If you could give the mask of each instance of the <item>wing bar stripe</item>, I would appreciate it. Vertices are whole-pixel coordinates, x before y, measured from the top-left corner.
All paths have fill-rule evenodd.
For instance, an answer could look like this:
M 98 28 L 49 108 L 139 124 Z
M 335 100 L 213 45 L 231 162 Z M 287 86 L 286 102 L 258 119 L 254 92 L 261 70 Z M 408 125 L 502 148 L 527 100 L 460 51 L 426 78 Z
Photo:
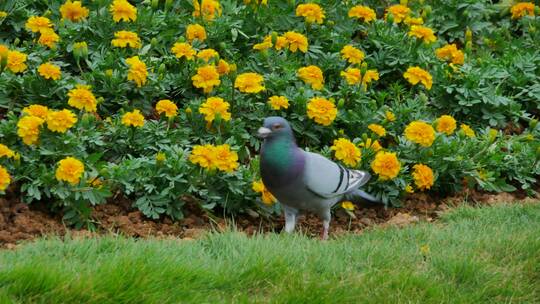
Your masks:
M 342 166 L 338 164 L 336 165 L 339 167 L 340 171 L 340 180 L 338 186 L 336 188 L 332 193 L 333 193 L 337 192 L 341 185 L 343 181 L 344 170 Z

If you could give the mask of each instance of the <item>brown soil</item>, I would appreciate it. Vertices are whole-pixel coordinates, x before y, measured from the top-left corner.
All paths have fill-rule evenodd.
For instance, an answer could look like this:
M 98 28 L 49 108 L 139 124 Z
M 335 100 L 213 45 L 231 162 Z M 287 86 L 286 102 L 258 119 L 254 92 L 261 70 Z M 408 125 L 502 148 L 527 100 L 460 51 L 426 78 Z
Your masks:
M 223 231 L 233 226 L 249 235 L 260 232 L 279 232 L 284 224 L 283 216 L 269 218 L 256 215 L 247 215 L 236 218 L 215 218 L 205 213 L 194 203 L 187 205 L 184 220 L 174 221 L 167 218 L 157 221 L 148 219 L 140 212 L 133 209 L 130 202 L 124 199 L 95 207 L 93 216 L 99 228 L 98 232 L 91 232 L 87 230 L 72 230 L 65 226 L 58 215 L 51 214 L 43 204 L 33 204 L 29 206 L 15 200 L 0 199 L 0 248 L 15 248 L 20 241 L 29 240 L 45 235 L 54 235 L 63 236 L 67 234 L 76 237 L 85 237 L 108 233 L 119 234 L 134 237 L 146 237 L 195 239 L 210 230 Z M 425 194 L 414 194 L 408 197 L 401 208 L 385 208 L 381 206 L 373 206 L 357 207 L 352 218 L 345 210 L 337 208 L 331 224 L 331 235 L 338 235 L 347 232 L 357 233 L 368 227 L 377 225 L 388 226 L 402 226 L 421 221 L 432 221 L 445 211 L 466 201 L 470 204 L 481 204 L 488 205 L 503 202 L 529 202 L 536 201 L 540 198 L 528 198 L 521 194 L 512 194 L 508 193 L 494 194 L 479 192 L 470 192 L 457 196 L 441 199 L 435 199 Z M 316 216 L 308 214 L 300 216 L 297 229 L 309 235 L 316 236 L 320 234 L 321 222 Z

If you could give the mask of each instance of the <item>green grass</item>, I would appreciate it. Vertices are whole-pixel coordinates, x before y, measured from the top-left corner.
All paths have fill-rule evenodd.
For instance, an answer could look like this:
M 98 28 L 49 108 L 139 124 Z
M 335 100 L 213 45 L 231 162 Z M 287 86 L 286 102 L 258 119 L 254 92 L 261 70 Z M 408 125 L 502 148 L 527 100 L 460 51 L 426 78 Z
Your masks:
M 504 205 L 486 208 L 459 208 L 448 214 L 436 224 L 421 224 L 402 229 L 375 229 L 360 235 L 351 235 L 325 242 L 298 235 L 265 235 L 249 238 L 237 233 L 214 234 L 198 241 L 142 240 L 108 237 L 93 239 L 61 241 L 55 239 L 43 240 L 25 245 L 16 250 L 0 252 L 0 303 L 220 303 L 224 302 L 321 303 L 527 303 L 540 302 L 540 204 Z M 430 252 L 425 260 L 420 251 L 421 245 L 429 245 Z

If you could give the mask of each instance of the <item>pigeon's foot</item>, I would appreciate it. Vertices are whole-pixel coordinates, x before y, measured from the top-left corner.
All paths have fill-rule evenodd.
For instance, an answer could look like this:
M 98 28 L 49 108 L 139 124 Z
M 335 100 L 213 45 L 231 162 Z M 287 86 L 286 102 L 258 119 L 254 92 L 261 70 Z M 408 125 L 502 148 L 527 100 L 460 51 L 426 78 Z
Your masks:
M 320 235 L 321 240 L 327 240 L 328 238 L 328 230 L 327 228 L 323 228 Z

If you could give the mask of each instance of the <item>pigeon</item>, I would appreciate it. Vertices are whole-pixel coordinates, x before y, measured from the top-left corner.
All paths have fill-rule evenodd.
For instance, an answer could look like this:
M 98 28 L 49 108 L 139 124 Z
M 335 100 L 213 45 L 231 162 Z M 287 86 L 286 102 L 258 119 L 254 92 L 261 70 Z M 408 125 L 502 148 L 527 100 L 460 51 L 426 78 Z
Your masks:
M 260 151 L 260 173 L 264 185 L 277 199 L 281 203 L 285 218 L 285 224 L 284 231 L 290 233 L 294 231 L 299 210 L 315 213 L 323 221 L 323 228 L 321 234 L 323 240 L 327 239 L 331 218 L 331 207 L 337 203 L 347 200 L 357 202 L 379 203 L 377 199 L 371 195 L 359 189 L 369 181 L 371 176 L 368 172 L 348 169 L 337 163 L 319 154 L 307 152 L 298 147 L 292 130 L 287 120 L 281 117 L 274 116 L 265 118 L 263 126 L 258 129 L 258 136 L 264 140 Z

